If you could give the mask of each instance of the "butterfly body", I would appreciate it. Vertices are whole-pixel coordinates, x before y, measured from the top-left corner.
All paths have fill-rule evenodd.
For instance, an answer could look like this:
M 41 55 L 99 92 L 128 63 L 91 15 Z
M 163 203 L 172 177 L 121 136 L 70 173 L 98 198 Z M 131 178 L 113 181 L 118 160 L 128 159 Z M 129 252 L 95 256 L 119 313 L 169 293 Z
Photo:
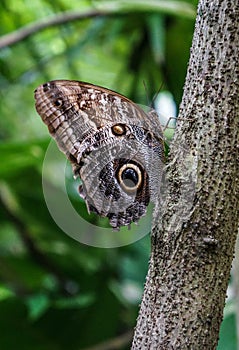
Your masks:
M 107 216 L 113 228 L 118 229 L 122 226 L 128 225 L 132 222 L 137 222 L 145 212 L 150 201 L 155 202 L 159 191 L 164 153 L 164 144 L 161 126 L 157 116 L 146 114 L 141 108 L 125 97 L 113 91 L 101 87 L 78 81 L 57 80 L 41 85 L 35 90 L 36 109 L 60 148 L 72 163 L 74 174 L 79 175 L 82 181 L 82 185 L 79 190 L 80 194 L 85 200 L 89 211 L 95 212 L 101 216 Z

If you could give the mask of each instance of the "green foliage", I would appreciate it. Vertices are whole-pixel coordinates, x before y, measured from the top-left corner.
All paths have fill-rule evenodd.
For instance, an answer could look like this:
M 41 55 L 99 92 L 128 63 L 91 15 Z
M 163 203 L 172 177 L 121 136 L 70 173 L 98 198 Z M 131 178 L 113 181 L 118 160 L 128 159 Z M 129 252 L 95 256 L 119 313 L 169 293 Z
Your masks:
M 131 245 L 112 249 L 103 249 L 86 246 L 75 241 L 60 230 L 48 212 L 42 191 L 42 165 L 49 140 L 48 132 L 34 109 L 33 91 L 39 84 L 52 79 L 73 79 L 86 81 L 107 87 L 126 95 L 138 103 L 146 105 L 160 88 L 173 94 L 177 107 L 180 102 L 195 19 L 195 1 L 82 1 L 10 1 L 3 0 L 0 4 L 1 20 L 0 35 L 5 35 L 29 25 L 33 26 L 40 21 L 47 21 L 62 13 L 89 13 L 93 11 L 102 11 L 95 17 L 91 16 L 55 26 L 50 26 L 27 37 L 11 46 L 5 46 L 0 51 L 0 160 L 0 221 L 0 327 L 1 331 L 0 346 L 1 350 L 26 349 L 42 350 L 81 349 L 115 337 L 134 327 L 148 263 L 150 248 L 149 236 Z M 86 216 L 85 206 L 76 198 L 72 198 L 75 205 L 80 205 Z M 57 173 L 49 176 L 49 182 L 58 177 Z M 227 342 L 235 344 L 235 339 L 231 337 Z M 227 324 L 232 325 L 233 320 L 226 318 Z M 225 337 L 224 332 L 222 327 L 221 339 Z M 146 93 L 143 81 L 147 87 Z

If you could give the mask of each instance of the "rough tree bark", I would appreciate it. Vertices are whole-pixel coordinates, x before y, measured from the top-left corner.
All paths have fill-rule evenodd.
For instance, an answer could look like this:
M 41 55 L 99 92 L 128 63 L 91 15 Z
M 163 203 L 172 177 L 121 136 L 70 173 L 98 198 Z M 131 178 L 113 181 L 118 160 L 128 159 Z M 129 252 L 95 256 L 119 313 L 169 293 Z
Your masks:
M 191 54 L 179 116 L 184 121 L 179 121 L 172 148 L 167 178 L 168 183 L 166 197 L 158 206 L 156 224 L 152 232 L 152 251 L 146 283 L 134 337 L 132 349 L 216 349 L 219 332 L 239 221 L 239 134 L 239 2 L 232 0 L 201 0 L 199 3 Z

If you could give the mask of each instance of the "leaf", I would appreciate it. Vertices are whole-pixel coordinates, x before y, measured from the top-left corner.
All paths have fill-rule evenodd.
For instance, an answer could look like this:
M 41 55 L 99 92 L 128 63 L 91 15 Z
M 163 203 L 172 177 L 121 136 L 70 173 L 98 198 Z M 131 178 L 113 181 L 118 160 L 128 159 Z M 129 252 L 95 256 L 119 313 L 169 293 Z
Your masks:
M 4 143 L 0 144 L 0 157 L 1 161 L 0 170 L 0 177 L 6 179 L 13 176 L 20 172 L 25 168 L 32 166 L 38 166 L 43 162 L 46 147 L 49 142 L 49 138 L 48 140 L 29 142 L 21 143 L 23 142 L 14 142 Z
M 62 298 L 57 300 L 54 304 L 54 306 L 60 309 L 71 308 L 79 308 L 86 307 L 90 305 L 95 301 L 95 297 L 93 293 L 89 293 L 85 294 L 81 294 L 77 296 L 69 298 Z
M 170 15 L 181 16 L 179 17 L 195 18 L 196 10 L 194 6 L 184 1 L 169 1 L 147 0 L 149 1 L 141 0 L 133 0 L 129 1 L 125 0 L 118 1 L 94 1 L 93 3 L 95 7 L 99 10 L 105 11 L 120 12 L 139 12 L 143 11 L 158 12 Z
M 45 313 L 45 312 L 49 307 L 51 303 L 48 296 L 46 294 L 40 293 L 39 294 L 35 294 L 27 298 L 26 303 L 27 306 L 29 311 L 29 318 L 34 321 L 35 320 L 36 320 Z

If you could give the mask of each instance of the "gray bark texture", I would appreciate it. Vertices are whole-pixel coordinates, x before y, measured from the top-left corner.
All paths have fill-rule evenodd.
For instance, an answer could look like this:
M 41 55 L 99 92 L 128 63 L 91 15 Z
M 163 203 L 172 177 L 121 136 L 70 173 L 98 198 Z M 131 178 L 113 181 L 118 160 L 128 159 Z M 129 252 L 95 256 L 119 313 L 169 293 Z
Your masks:
M 178 122 L 164 181 L 164 188 L 156 210 L 155 225 L 152 231 L 152 250 L 144 292 L 131 349 L 180 349 L 211 350 L 217 347 L 219 330 L 222 319 L 228 281 L 234 252 L 239 220 L 239 47 L 239 0 L 201 0 L 199 2 L 191 53 Z

